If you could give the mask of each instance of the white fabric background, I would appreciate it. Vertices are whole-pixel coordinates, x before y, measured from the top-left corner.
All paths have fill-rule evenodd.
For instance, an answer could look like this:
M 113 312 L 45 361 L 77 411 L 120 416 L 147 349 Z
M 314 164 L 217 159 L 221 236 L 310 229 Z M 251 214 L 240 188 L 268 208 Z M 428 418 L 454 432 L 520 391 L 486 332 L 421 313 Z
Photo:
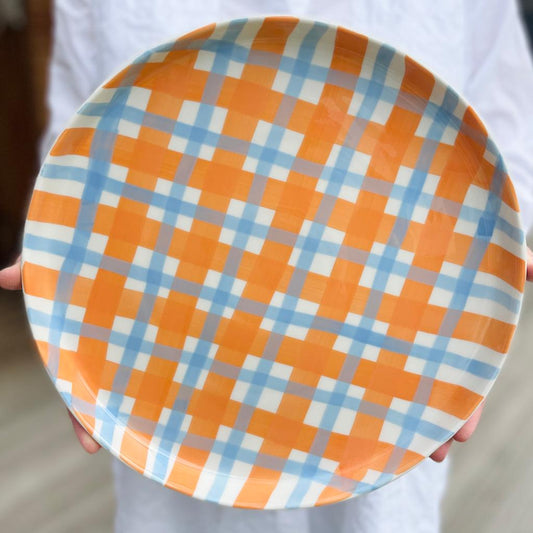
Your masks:
M 217 504 L 196 500 L 168 489 L 155 482 L 141 476 L 115 459 L 114 469 L 118 506 L 116 521 L 116 533 L 435 533 L 439 528 L 439 506 L 445 487 L 448 462 L 439 464 L 426 460 L 404 476 L 372 493 L 341 503 L 308 509 L 273 511 L 258 511 L 223 507 Z
M 196 0 L 57 0 L 55 12 L 55 42 L 49 82 L 50 123 L 43 142 L 43 151 L 47 150 L 73 113 L 98 85 L 142 51 L 213 21 L 267 14 L 289 14 L 336 23 L 389 43 L 426 65 L 465 96 L 484 120 L 503 154 L 518 194 L 525 228 L 531 228 L 533 221 L 533 76 L 525 35 L 514 0 L 402 0 Z M 273 512 L 237 510 L 197 501 L 164 488 L 144 478 L 117 462 L 114 466 L 118 501 L 117 531 L 130 533 L 211 532 L 295 532 L 420 533 L 438 531 L 438 509 L 445 483 L 447 465 L 425 461 L 408 474 L 373 493 L 344 503 L 308 510 Z

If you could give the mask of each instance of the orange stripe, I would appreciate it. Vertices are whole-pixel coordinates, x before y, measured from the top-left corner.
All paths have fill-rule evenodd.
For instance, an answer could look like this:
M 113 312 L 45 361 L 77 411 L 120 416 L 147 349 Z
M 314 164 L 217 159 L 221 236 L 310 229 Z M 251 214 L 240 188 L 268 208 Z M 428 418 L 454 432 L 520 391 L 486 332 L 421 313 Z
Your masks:
M 36 221 L 43 223 L 49 223 L 72 227 L 76 226 L 80 205 L 80 200 L 76 198 L 35 190 L 32 197 L 27 218 Z
M 283 98 L 283 94 L 253 82 L 228 77 L 224 79 L 223 85 L 218 98 L 217 105 L 225 108 L 230 109 L 234 112 L 255 117 L 258 120 L 263 120 L 272 123 L 274 121 L 280 105 Z M 256 104 L 261 101 L 260 107 Z
M 404 454 L 402 459 L 398 467 L 394 473 L 397 475 L 399 475 L 405 472 L 415 465 L 422 461 L 425 457 L 415 452 L 408 450 L 404 450 Z
M 122 295 L 122 291 L 125 280 L 123 276 L 109 271 L 99 270 L 90 295 L 88 301 L 84 321 L 85 323 L 92 324 L 107 328 L 111 328 L 115 319 L 116 311 Z
M 482 396 L 460 386 L 436 380 L 433 384 L 428 404 L 429 406 L 443 411 L 464 420 L 470 416 L 474 409 L 482 400 Z
M 235 507 L 252 508 L 264 508 L 268 501 L 274 489 L 279 482 L 281 473 L 258 466 L 254 466 L 251 470 L 249 477 L 240 492 L 234 503 Z
M 298 99 L 295 103 L 292 113 L 287 124 L 287 128 L 291 130 L 306 134 L 313 119 L 313 115 L 315 110 L 315 104 Z M 308 146 L 308 150 L 312 148 L 310 143 L 307 144 L 304 137 L 304 142 Z M 301 154 L 304 155 L 304 149 L 302 145 Z
M 526 265 L 523 259 L 516 256 L 498 245 L 494 243 L 490 243 L 487 248 L 484 256 L 479 266 L 479 270 L 492 275 L 503 280 L 511 285 L 520 292 L 523 292 L 526 278 Z
M 167 481 L 168 486 L 191 496 L 201 473 L 201 464 L 205 463 L 207 456 L 207 452 L 199 452 L 194 454 L 192 449 L 182 446 L 180 450 L 178 458 L 174 462 Z M 198 453 L 202 454 L 199 463 L 194 460 L 197 458 Z
M 143 472 L 145 468 L 150 437 L 139 432 L 132 431 L 130 428 L 124 434 L 121 445 L 120 452 L 120 458 L 135 469 Z
M 454 337 L 476 343 L 487 347 L 503 354 L 507 353 L 511 339 L 515 330 L 515 326 L 492 318 L 467 312 L 463 312 L 458 322 L 455 330 L 453 334 Z
M 379 470 L 384 468 L 391 454 L 395 447 L 391 444 L 381 442 L 355 436 L 350 436 L 345 441 L 345 445 L 341 462 L 336 471 L 338 475 L 345 477 L 349 479 L 358 480 L 364 476 L 368 468 Z
M 335 503 L 352 498 L 353 496 L 352 492 L 348 492 L 329 486 L 328 485 L 321 493 L 317 500 L 316 506 L 319 506 L 331 503 Z
M 372 177 L 377 178 L 390 182 L 394 182 L 399 168 L 407 151 L 411 139 L 414 135 L 420 120 L 420 116 L 414 112 L 408 111 L 398 107 L 394 107 L 391 112 L 386 124 L 384 130 L 379 139 L 379 143 L 375 146 L 372 152 L 372 157 L 368 168 L 367 175 Z
M 435 78 L 429 71 L 423 68 L 416 62 L 408 56 L 405 57 L 405 70 L 402 82 L 401 90 L 419 97 L 424 100 L 429 100 L 435 84 Z
M 420 379 L 420 376 L 404 371 L 400 369 L 365 360 L 361 360 L 355 373 L 352 383 L 359 386 L 378 392 L 407 400 L 412 400 L 417 390 Z
M 274 17 L 267 17 L 258 31 L 252 43 L 252 50 L 264 51 L 273 53 L 282 54 L 284 50 L 286 41 L 298 23 L 298 18 L 292 18 L 277 19 Z
M 49 153 L 53 156 L 58 156 L 74 154 L 89 157 L 92 142 L 95 131 L 93 128 L 72 128 L 70 129 L 66 129 L 60 136 Z
M 365 56 L 368 44 L 368 37 L 361 35 L 355 35 L 346 31 L 337 31 L 335 42 L 335 46 L 331 62 L 331 68 L 342 71 L 359 76 Z
M 43 298 L 50 300 L 54 300 L 55 296 L 59 272 L 55 270 L 49 269 L 26 261 L 23 263 L 22 270 L 22 275 L 24 290 L 27 294 Z
M 49 358 L 49 345 L 48 343 L 44 341 L 37 340 L 35 341 L 38 352 L 45 366 L 48 366 Z

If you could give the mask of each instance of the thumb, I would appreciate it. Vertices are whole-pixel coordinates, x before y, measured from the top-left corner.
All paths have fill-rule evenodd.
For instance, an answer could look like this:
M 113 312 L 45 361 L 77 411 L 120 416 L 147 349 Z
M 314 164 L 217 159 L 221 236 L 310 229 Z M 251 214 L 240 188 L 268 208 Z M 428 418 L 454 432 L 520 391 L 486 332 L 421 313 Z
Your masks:
M 22 283 L 20 265 L 20 259 L 18 259 L 16 263 L 0 271 L 0 288 L 11 290 L 20 290 L 22 287 Z

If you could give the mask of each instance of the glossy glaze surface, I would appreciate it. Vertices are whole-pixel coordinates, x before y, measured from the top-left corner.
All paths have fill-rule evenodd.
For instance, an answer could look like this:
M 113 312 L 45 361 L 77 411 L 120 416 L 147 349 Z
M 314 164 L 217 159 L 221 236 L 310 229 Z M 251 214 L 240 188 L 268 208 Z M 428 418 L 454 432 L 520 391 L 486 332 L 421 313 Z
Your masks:
M 523 233 L 519 223 L 516 198 L 499 153 L 471 108 L 451 89 L 407 57 L 365 37 L 332 26 L 286 18 L 235 21 L 206 28 L 148 52 L 96 91 L 56 142 L 38 176 L 24 235 L 23 278 L 28 317 L 44 364 L 68 407 L 101 444 L 144 475 L 195 497 L 228 505 L 257 508 L 305 507 L 338 501 L 375 489 L 409 469 L 449 439 L 488 392 L 504 360 L 517 321 L 525 277 Z

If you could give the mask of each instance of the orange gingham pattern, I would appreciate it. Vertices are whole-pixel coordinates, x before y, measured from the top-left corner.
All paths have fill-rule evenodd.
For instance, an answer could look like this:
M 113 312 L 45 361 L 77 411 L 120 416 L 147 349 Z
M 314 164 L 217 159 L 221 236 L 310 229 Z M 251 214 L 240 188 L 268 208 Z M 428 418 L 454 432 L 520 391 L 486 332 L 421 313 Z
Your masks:
M 258 508 L 303 507 L 339 501 L 381 486 L 413 466 L 451 436 L 484 397 L 501 366 L 516 324 L 524 280 L 524 239 L 518 220 L 516 199 L 499 155 L 474 113 L 448 87 L 407 57 L 362 36 L 338 28 L 287 18 L 271 18 L 214 25 L 148 52 L 100 88 L 81 109 L 51 150 L 38 178 L 28 215 L 24 241 L 23 280 L 29 318 L 43 361 L 67 405 L 100 443 L 141 473 L 193 496 L 229 505 Z

